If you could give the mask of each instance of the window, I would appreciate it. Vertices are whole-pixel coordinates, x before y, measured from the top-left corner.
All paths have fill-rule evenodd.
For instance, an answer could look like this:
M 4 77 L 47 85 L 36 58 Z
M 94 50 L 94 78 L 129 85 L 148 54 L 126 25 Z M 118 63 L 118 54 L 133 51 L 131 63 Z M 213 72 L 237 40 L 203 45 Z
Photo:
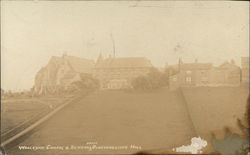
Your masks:
M 186 77 L 186 81 L 187 83 L 191 83 L 192 80 L 191 77 Z
M 207 82 L 208 81 L 208 77 L 206 76 L 202 76 L 201 79 L 202 82 Z
M 188 71 L 187 69 L 186 74 L 191 74 L 193 72 L 189 70 Z

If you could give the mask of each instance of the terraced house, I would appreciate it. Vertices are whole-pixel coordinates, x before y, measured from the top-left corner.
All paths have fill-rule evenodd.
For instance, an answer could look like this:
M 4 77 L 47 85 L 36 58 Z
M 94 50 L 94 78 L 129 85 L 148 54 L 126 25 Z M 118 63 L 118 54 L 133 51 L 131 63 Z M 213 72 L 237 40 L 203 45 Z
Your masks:
M 233 60 L 230 62 L 227 61 L 217 67 L 215 67 L 210 63 L 198 63 L 198 60 L 193 63 L 183 63 L 180 59 L 178 65 L 173 65 L 168 67 L 170 71 L 169 85 L 170 89 L 175 89 L 179 87 L 192 86 L 236 86 L 240 85 L 240 79 L 241 81 L 240 72 L 241 72 L 240 67 L 236 66 Z
M 40 70 L 37 74 L 35 80 L 34 92 L 38 94 L 48 93 L 53 93 L 60 89 L 67 90 L 71 83 L 81 80 L 80 74 L 84 73 L 91 74 L 95 78 L 99 80 L 101 89 L 117 89 L 132 88 L 131 82 L 135 77 L 147 75 L 153 67 L 150 61 L 143 57 L 114 57 L 103 58 L 101 54 L 100 54 L 96 62 L 87 59 L 64 55 L 60 57 L 52 57 L 47 65 Z M 199 63 L 197 60 L 193 63 L 183 63 L 181 59 L 179 59 L 179 63 L 175 65 L 171 65 L 166 68 L 169 70 L 169 89 L 175 89 L 184 86 L 188 87 L 197 86 L 237 86 L 241 83 L 245 83 L 249 82 L 249 58 L 245 56 L 242 60 L 242 69 L 236 65 L 233 60 L 225 62 L 219 66 L 215 67 L 210 63 Z

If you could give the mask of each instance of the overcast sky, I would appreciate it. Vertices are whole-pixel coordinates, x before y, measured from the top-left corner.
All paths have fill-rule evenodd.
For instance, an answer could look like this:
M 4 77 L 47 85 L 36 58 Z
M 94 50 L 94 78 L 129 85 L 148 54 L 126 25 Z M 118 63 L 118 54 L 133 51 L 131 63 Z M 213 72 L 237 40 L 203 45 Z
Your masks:
M 204 2 L 196 1 L 143 1 L 145 2 L 132 1 L 128 2 L 124 1 L 119 2 L 111 1 L 94 2 L 86 1 L 20 1 L 1 1 L 1 82 L 1 87 L 7 90 L 19 90 L 28 89 L 32 87 L 34 83 L 34 77 L 41 67 L 46 65 L 51 56 L 61 56 L 65 51 L 69 55 L 82 57 L 95 60 L 101 51 L 105 57 L 112 53 L 112 41 L 110 36 L 111 32 L 115 41 L 116 51 L 116 57 L 146 57 L 151 60 L 152 64 L 159 67 L 163 67 L 166 63 L 171 64 L 177 63 L 179 57 L 181 56 L 185 62 L 194 62 L 195 57 L 200 62 L 211 62 L 217 65 L 226 60 L 235 59 L 236 63 L 240 66 L 240 56 L 248 56 L 249 46 L 249 2 L 232 2 L 226 1 L 222 2 L 208 1 Z

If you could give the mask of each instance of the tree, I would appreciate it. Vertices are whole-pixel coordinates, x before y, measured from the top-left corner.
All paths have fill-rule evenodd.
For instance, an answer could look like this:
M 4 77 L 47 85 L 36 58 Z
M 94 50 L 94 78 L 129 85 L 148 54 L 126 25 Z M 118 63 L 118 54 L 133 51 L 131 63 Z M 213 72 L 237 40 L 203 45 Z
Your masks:
M 71 91 L 77 91 L 88 90 L 86 91 L 98 89 L 100 85 L 98 80 L 92 77 L 92 75 L 88 74 L 80 74 L 81 79 L 80 81 L 76 81 L 72 83 L 70 89 L 71 87 Z
M 132 85 L 134 89 L 139 89 L 144 90 L 149 89 L 149 82 L 146 76 L 140 76 L 132 80 Z
M 132 85 L 134 89 L 139 89 L 144 90 L 155 89 L 163 87 L 168 85 L 168 78 L 169 76 L 167 72 L 161 72 L 157 69 L 156 68 L 152 68 L 149 73 L 145 76 L 140 76 L 132 80 Z

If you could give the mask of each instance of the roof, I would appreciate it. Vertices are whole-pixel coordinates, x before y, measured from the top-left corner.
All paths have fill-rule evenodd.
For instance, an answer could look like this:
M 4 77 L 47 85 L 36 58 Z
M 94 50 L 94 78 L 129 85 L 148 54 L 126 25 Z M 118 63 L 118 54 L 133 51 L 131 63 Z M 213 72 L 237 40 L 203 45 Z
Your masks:
M 184 63 L 180 65 L 180 69 L 188 70 L 201 69 L 210 69 L 214 66 L 210 63 Z
M 91 70 L 94 66 L 94 61 L 92 60 L 90 60 L 82 58 L 71 56 L 64 56 L 64 57 L 67 61 L 74 71 L 81 73 L 82 72 L 91 72 Z
M 170 69 L 178 70 L 178 64 L 173 64 L 175 65 L 169 65 L 165 68 Z
M 219 66 L 217 67 L 223 69 L 236 68 L 240 68 L 238 66 L 227 61 L 225 62 Z
M 241 60 L 246 61 L 250 62 L 249 61 L 249 57 L 241 57 Z
M 62 63 L 63 61 L 61 57 L 56 56 L 52 56 L 48 64 L 49 64 L 53 63 L 58 65 Z
M 143 57 L 125 57 L 123 58 L 110 58 L 99 61 L 95 66 L 97 68 L 130 68 L 147 67 L 152 67 L 151 61 Z
M 94 66 L 94 62 L 95 61 L 86 59 L 73 56 L 67 56 L 65 55 L 61 57 L 53 56 L 48 64 L 53 63 L 57 65 L 61 65 L 64 61 L 65 59 L 66 61 L 71 68 L 76 72 L 82 73 L 83 72 L 89 73 Z

